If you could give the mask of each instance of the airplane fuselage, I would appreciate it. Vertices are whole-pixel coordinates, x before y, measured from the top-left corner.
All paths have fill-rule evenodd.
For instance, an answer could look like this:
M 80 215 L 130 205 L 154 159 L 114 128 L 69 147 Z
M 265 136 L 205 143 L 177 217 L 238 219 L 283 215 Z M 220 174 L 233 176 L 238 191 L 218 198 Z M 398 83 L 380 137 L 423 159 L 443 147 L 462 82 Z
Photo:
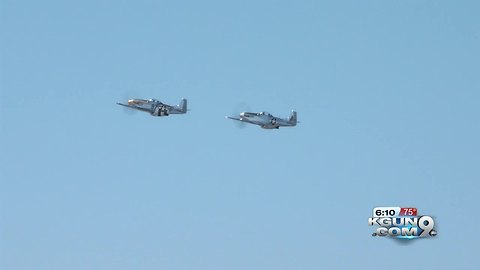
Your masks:
M 152 116 L 167 116 L 169 115 L 169 111 L 166 106 L 162 105 L 164 104 L 162 103 L 157 100 L 144 100 L 132 99 L 128 101 L 128 104 L 137 108 L 137 109 L 149 112 Z
M 241 112 L 239 118 L 240 121 L 246 122 L 257 125 L 265 129 L 277 129 L 282 126 L 295 126 L 296 123 L 294 123 L 288 120 L 276 117 L 268 113 L 264 112 L 257 113 L 245 112 Z
M 187 103 L 186 99 L 182 99 L 179 105 L 168 105 L 154 99 L 147 99 L 149 100 L 141 99 L 130 99 L 127 104 L 117 103 L 119 105 L 133 109 L 142 111 L 150 113 L 153 116 L 167 116 L 170 114 L 182 114 L 186 113 L 187 109 Z

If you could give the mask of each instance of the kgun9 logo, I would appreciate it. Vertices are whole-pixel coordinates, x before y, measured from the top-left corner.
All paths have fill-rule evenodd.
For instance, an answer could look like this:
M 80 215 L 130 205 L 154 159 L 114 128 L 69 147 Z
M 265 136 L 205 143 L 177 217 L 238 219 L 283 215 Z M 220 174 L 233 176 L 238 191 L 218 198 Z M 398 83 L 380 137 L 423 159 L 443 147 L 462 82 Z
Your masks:
M 421 238 L 431 236 L 436 236 L 435 223 L 434 219 L 430 216 L 425 215 L 416 217 L 417 208 L 383 207 L 376 207 L 373 212 L 373 217 L 368 218 L 368 224 L 371 226 L 379 226 L 371 236 L 387 236 L 405 239 Z

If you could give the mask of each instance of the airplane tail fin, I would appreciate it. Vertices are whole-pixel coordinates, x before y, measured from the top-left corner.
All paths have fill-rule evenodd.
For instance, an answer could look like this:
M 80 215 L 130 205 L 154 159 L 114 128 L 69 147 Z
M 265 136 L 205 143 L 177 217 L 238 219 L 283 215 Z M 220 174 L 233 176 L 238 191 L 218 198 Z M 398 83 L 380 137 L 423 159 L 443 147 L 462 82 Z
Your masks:
M 289 118 L 289 123 L 295 126 L 297 123 L 297 112 L 292 110 L 291 114 Z
M 183 98 L 178 106 L 182 113 L 186 113 L 187 111 L 187 99 Z

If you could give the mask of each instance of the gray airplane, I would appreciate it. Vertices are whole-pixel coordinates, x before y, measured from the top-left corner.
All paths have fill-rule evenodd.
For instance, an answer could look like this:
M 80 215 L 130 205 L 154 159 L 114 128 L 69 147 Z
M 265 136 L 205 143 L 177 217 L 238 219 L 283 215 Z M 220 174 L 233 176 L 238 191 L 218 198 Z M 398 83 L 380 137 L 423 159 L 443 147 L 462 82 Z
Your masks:
M 150 99 L 146 100 L 142 99 L 130 99 L 127 104 L 117 103 L 119 105 L 129 108 L 146 112 L 150 113 L 153 116 L 167 116 L 171 114 L 185 114 L 187 111 L 187 99 L 182 99 L 179 105 L 168 105 L 154 99 Z
M 266 112 L 261 112 L 257 113 L 251 112 L 244 112 L 240 113 L 239 118 L 227 116 L 228 119 L 230 119 L 242 122 L 258 125 L 262 128 L 267 129 L 279 129 L 279 127 L 291 127 L 296 126 L 297 122 L 297 111 L 292 111 L 290 116 L 288 119 L 284 119 L 276 117 Z

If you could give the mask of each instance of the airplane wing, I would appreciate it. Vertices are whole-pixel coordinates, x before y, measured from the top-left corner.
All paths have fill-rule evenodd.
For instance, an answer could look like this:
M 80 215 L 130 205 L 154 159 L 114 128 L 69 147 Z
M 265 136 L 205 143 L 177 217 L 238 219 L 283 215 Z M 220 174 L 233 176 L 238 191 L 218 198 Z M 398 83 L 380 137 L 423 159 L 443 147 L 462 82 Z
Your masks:
M 119 105 L 129 108 L 138 110 L 148 112 L 150 112 L 150 110 L 148 109 L 138 107 L 126 104 L 118 103 L 118 102 L 115 104 Z

